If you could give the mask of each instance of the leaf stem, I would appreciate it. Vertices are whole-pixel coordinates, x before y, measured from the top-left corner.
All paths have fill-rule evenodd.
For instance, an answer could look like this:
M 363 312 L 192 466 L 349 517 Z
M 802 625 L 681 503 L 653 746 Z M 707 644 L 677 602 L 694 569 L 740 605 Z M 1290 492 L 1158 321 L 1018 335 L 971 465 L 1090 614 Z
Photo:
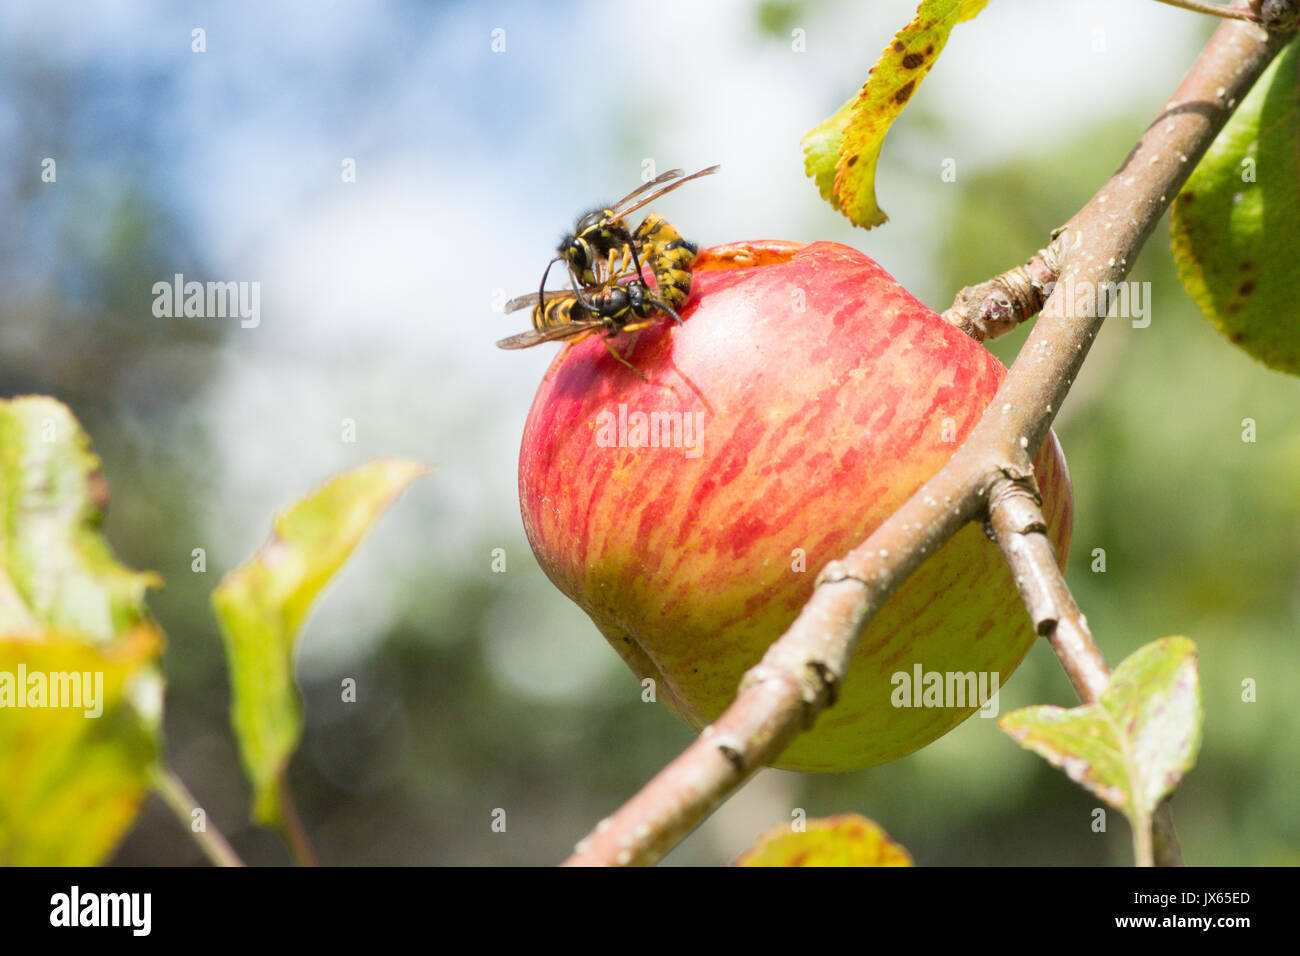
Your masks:
M 300 866 L 313 867 L 318 865 L 317 858 L 297 810 L 289 786 L 287 769 L 283 769 L 280 773 L 278 785 L 282 818 L 281 832 L 286 840 L 295 859 Z
M 1133 821 L 1132 826 L 1135 866 L 1150 868 L 1156 865 L 1155 856 L 1153 850 L 1153 837 L 1152 820 L 1147 814 L 1139 812 L 1137 820 Z
M 222 834 L 216 829 L 183 782 L 169 767 L 155 767 L 152 776 L 153 789 L 175 815 L 200 848 L 214 865 L 225 867 L 241 867 L 245 865 Z M 204 813 L 204 827 L 197 830 L 193 826 L 196 809 Z

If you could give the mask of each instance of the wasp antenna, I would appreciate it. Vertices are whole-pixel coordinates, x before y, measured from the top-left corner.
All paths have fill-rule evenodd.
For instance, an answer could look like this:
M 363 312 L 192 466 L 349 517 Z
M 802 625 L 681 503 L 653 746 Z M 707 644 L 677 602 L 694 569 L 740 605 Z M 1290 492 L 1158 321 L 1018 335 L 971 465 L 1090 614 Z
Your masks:
M 551 266 L 562 258 L 558 255 L 549 261 L 543 275 L 539 288 L 538 299 L 539 303 L 545 303 L 545 298 L 544 292 L 546 282 Z
M 674 309 L 667 305 L 661 298 L 655 297 L 652 302 L 655 306 L 668 314 L 674 321 L 677 325 L 682 325 L 683 321 Z

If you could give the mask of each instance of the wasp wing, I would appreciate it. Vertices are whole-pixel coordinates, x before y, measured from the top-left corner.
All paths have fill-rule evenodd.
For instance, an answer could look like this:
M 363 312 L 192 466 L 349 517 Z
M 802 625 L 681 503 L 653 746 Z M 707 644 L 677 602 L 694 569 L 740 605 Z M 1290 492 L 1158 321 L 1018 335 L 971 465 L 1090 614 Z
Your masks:
M 504 313 L 511 313 L 527 307 L 535 306 L 541 301 L 538 293 L 532 293 L 525 295 L 519 296 L 508 301 L 503 308 Z M 550 303 L 568 297 L 574 297 L 574 293 L 570 289 L 548 293 L 545 302 Z
M 610 207 L 616 210 L 623 205 L 630 202 L 646 191 L 683 175 L 685 170 L 677 168 L 668 171 L 649 181 L 642 184 Z
M 690 181 L 714 173 L 720 169 L 720 163 L 699 171 L 676 181 L 642 198 L 634 204 L 623 209 L 619 209 L 611 221 L 616 221 L 654 201 Z M 655 184 L 665 177 L 659 177 L 659 179 L 645 185 L 650 186 Z M 623 201 L 625 202 L 635 197 L 636 192 Z M 680 173 L 680 169 L 672 172 Z M 622 202 L 617 205 L 622 206 Z
M 526 348 L 552 341 L 574 338 L 602 329 L 604 325 L 600 320 L 580 320 L 539 330 L 531 330 L 500 340 L 496 343 L 499 348 L 513 350 Z

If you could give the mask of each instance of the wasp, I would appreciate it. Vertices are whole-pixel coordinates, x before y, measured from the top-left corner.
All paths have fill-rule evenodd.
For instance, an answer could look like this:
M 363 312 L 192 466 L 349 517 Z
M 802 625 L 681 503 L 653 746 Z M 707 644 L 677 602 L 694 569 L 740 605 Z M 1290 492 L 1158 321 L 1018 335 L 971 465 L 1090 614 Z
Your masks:
M 687 176 L 679 169 L 673 169 L 640 186 L 611 206 L 592 210 L 578 220 L 573 231 L 561 240 L 555 257 L 548 263 L 539 287 L 538 300 L 544 299 L 545 284 L 551 266 L 561 261 L 566 263 L 577 296 L 591 309 L 588 291 L 602 284 L 598 272 L 603 264 L 613 271 L 613 265 L 620 257 L 626 266 L 630 258 L 630 271 L 638 278 L 642 273 L 640 250 L 646 242 L 651 242 L 649 259 L 658 283 L 662 274 L 669 279 L 668 285 L 676 285 L 683 270 L 681 263 L 685 261 L 685 272 L 694 258 L 694 245 L 686 242 L 660 216 L 648 216 L 634 234 L 624 224 L 625 217 L 687 182 L 715 172 L 721 167 L 715 165 Z M 665 287 L 661 293 L 665 299 L 674 298 L 677 306 L 686 300 L 683 294 L 679 299 Z M 656 240 L 653 235 L 664 227 L 669 231 Z M 685 289 L 689 293 L 689 273 Z
M 599 332 L 606 348 L 615 358 L 644 380 L 649 380 L 611 346 L 608 340 L 621 332 L 637 331 L 653 324 L 655 311 L 662 311 L 680 325 L 682 321 L 674 309 L 649 289 L 640 278 L 618 283 L 612 275 L 586 300 L 573 290 L 559 293 L 549 297 L 529 295 L 516 298 L 506 304 L 505 311 L 511 312 L 532 304 L 532 330 L 497 341 L 498 348 L 521 349 L 552 341 L 581 338 Z
M 660 216 L 652 213 L 646 216 L 634 234 L 634 244 L 644 252 L 647 263 L 655 278 L 659 299 L 670 309 L 680 308 L 689 296 L 692 283 L 692 268 L 698 252 L 698 246 L 682 237 L 679 232 Z

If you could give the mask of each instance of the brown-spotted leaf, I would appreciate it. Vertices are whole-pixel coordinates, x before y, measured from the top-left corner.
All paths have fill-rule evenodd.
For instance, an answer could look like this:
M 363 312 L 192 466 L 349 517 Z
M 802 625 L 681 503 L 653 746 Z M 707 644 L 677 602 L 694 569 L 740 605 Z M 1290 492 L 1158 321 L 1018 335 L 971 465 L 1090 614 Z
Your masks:
M 1180 281 L 1204 315 L 1234 344 L 1274 369 L 1300 375 L 1300 252 L 1300 46 L 1293 42 L 1264 73 L 1222 130 L 1177 197 L 1171 213 L 1172 247 Z
M 735 863 L 740 866 L 787 867 L 830 866 L 874 867 L 912 866 L 911 857 L 903 847 L 890 840 L 882 828 L 867 818 L 854 813 L 807 821 L 804 831 L 795 832 L 789 824 L 778 825 L 761 835 L 752 848 L 744 853 Z
M 914 19 L 898 33 L 870 71 L 862 91 L 833 115 L 804 136 L 805 172 L 815 180 L 822 195 L 855 224 L 869 229 L 888 220 L 876 201 L 874 178 L 880 152 L 888 130 L 940 55 L 954 26 L 979 14 L 989 0 L 923 0 Z

